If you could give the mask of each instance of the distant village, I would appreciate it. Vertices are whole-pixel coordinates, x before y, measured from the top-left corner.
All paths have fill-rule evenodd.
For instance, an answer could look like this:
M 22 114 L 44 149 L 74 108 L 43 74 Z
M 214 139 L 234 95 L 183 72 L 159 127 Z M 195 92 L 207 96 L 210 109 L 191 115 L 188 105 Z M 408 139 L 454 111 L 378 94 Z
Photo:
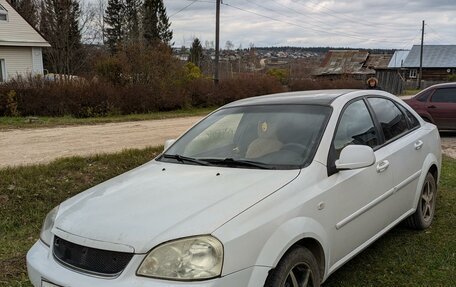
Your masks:
M 226 49 L 222 50 L 220 55 L 221 77 L 226 78 L 234 77 L 239 74 L 260 73 L 265 73 L 273 69 L 279 69 L 286 70 L 290 79 L 325 79 L 329 80 L 348 79 L 363 81 L 370 77 L 375 76 L 379 79 L 381 85 L 390 92 L 398 94 L 404 89 L 409 89 L 415 87 L 420 66 L 420 45 L 414 45 L 408 50 L 377 50 L 349 49 L 284 47 L 237 49 L 230 50 Z M 423 50 L 423 61 L 422 65 L 424 86 L 429 86 L 439 82 L 456 81 L 456 45 L 424 45 Z M 213 70 L 213 62 L 215 55 L 215 49 L 203 49 L 203 58 L 201 66 L 203 73 L 210 75 Z M 173 48 L 174 55 L 182 61 L 187 61 L 190 53 L 188 48 Z

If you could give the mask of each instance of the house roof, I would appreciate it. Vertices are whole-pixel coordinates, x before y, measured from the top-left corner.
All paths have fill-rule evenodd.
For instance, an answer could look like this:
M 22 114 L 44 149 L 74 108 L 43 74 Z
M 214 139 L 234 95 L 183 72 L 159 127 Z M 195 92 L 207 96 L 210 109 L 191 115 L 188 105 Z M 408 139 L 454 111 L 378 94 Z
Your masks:
M 50 47 L 49 43 L 45 39 L 12 7 L 8 1 L 4 0 L 0 0 L 0 5 L 4 7 L 8 14 L 7 21 L 0 21 L 0 46 L 19 46 L 42 47 Z
M 390 68 L 401 68 L 410 51 L 411 50 L 397 50 L 393 55 L 387 67 Z
M 369 56 L 367 60 L 364 65 L 366 67 L 370 69 L 383 68 L 387 68 L 388 65 L 392 57 L 392 55 L 390 54 L 369 54 Z
M 342 74 L 350 74 L 359 73 L 361 70 L 365 61 L 366 61 L 369 54 L 367 51 L 349 50 L 331 50 L 327 52 L 327 53 L 320 67 L 317 71 L 316 75 Z
M 330 50 L 326 55 L 320 67 L 315 74 L 318 75 L 352 74 L 375 74 L 375 68 L 386 68 L 392 56 L 388 54 L 370 54 L 366 51 L 352 50 Z
M 456 68 L 456 45 L 423 45 L 423 68 Z M 420 64 L 420 45 L 414 45 L 411 50 L 404 62 L 403 67 L 410 68 L 419 68 Z

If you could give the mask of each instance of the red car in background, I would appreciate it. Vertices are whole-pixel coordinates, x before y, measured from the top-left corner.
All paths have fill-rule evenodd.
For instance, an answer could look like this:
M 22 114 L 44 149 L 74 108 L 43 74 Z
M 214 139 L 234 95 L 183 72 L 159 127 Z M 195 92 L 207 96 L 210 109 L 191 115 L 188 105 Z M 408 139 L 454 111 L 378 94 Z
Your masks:
M 452 83 L 438 84 L 425 89 L 410 99 L 404 100 L 411 107 L 426 121 L 430 122 L 436 125 L 439 130 L 456 130 L 456 82 Z

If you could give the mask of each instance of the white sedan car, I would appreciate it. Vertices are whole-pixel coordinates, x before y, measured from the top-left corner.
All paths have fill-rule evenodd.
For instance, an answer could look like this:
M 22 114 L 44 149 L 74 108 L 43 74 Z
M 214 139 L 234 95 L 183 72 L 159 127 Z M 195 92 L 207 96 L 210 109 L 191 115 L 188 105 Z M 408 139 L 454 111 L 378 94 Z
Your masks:
M 433 221 L 441 161 L 440 139 L 436 126 L 425 122 L 409 107 L 396 97 L 381 91 L 326 90 L 280 94 L 246 99 L 229 104 L 217 110 L 198 123 L 173 143 L 168 142 L 164 153 L 144 165 L 92 188 L 64 202 L 50 212 L 44 222 L 40 238 L 27 254 L 28 274 L 34 286 L 131 287 L 135 286 L 152 287 L 256 287 L 319 286 L 333 272 L 400 222 L 405 221 L 411 228 L 424 229 Z

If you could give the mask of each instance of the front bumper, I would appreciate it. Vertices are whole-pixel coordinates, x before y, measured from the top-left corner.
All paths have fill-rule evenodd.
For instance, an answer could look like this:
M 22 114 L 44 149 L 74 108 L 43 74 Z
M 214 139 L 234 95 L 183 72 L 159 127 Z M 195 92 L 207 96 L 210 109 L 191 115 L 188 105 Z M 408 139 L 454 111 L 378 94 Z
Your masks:
M 41 287 L 41 283 L 42 279 L 66 287 L 129 287 L 133 286 L 138 287 L 181 287 L 186 286 L 209 287 L 258 287 L 263 286 L 269 271 L 269 267 L 256 266 L 226 275 L 220 278 L 205 281 L 185 282 L 179 282 L 160 280 L 136 276 L 135 274 L 138 267 L 144 257 L 143 255 L 135 255 L 124 271 L 117 278 L 106 278 L 96 277 L 74 271 L 67 268 L 56 262 L 51 253 L 49 247 L 43 244 L 39 239 L 29 251 L 27 255 L 27 265 L 28 273 L 31 283 L 36 287 Z

